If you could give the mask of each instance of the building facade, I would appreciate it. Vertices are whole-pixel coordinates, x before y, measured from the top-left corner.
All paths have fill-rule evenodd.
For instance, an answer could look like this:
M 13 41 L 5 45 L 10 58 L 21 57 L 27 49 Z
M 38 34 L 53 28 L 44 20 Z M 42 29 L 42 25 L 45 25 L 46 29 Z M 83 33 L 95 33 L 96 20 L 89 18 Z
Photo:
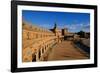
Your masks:
M 23 53 L 22 58 L 23 62 L 31 62 L 38 61 L 42 61 L 46 60 L 49 49 L 51 48 L 58 43 L 62 41 L 63 36 L 61 35 L 61 31 L 56 30 L 56 28 L 52 31 L 51 31 L 47 29 L 31 25 L 29 23 L 23 22 L 22 29 L 22 55 Z

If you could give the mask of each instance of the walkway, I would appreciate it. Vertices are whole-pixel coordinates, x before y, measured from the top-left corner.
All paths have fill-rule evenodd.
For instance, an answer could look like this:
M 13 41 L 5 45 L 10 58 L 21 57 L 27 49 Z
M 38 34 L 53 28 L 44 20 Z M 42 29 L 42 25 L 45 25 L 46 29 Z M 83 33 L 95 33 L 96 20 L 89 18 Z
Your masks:
M 78 50 L 80 49 L 78 49 L 73 45 L 71 41 L 63 41 L 63 42 L 58 44 L 54 47 L 53 47 L 48 56 L 48 61 L 55 60 L 69 60 L 73 59 L 71 60 L 76 59 L 85 59 L 89 58 L 84 55 L 86 54 L 81 53 L 83 52 Z

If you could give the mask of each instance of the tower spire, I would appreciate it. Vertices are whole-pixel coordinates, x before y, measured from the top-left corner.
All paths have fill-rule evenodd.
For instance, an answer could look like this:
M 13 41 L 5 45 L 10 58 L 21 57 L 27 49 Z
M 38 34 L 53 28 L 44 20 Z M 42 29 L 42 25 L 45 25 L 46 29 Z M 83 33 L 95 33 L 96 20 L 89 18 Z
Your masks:
M 57 27 L 57 24 L 55 22 L 54 29 L 58 28 Z

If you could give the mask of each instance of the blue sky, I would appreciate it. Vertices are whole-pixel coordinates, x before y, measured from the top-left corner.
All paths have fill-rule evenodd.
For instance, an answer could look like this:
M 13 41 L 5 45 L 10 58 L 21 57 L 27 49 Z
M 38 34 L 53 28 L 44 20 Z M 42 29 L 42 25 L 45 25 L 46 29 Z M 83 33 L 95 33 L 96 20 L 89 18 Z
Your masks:
M 43 27 L 49 29 L 53 28 L 55 23 L 56 23 L 58 28 L 61 29 L 65 27 L 68 28 L 69 31 L 72 32 L 79 32 L 81 30 L 88 32 L 90 31 L 90 14 L 88 13 L 81 13 L 67 12 L 54 12 L 48 11 L 50 12 L 46 11 L 37 11 L 23 10 L 22 13 L 22 19 L 27 22 L 31 23 L 32 25 L 36 25 L 40 27 Z

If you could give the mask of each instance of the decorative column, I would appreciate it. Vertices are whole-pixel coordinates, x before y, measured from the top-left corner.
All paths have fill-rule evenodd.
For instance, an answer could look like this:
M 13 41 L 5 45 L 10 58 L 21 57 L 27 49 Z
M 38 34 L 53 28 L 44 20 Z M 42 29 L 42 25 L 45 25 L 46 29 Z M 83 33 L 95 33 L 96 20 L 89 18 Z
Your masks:
M 39 49 L 37 49 L 36 54 L 36 61 L 39 61 Z

